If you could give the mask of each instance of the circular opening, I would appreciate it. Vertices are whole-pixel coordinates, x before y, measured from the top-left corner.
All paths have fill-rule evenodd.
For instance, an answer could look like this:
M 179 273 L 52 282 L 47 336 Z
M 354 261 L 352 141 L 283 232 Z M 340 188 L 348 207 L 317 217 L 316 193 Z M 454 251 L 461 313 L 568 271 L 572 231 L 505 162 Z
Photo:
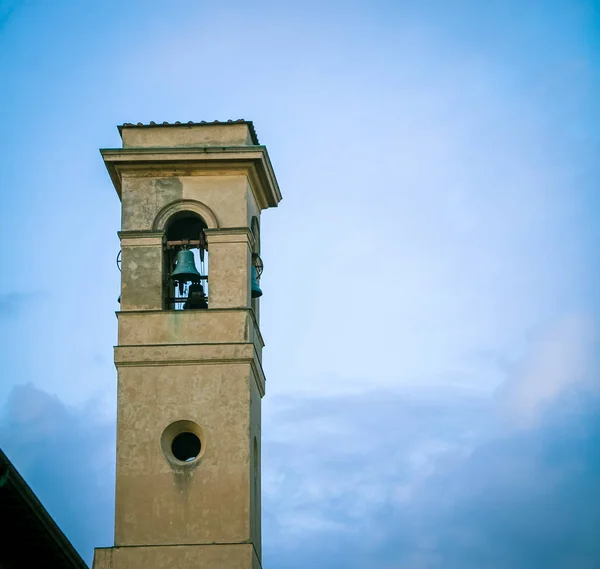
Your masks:
M 174 466 L 196 463 L 200 460 L 206 449 L 206 445 L 202 428 L 195 422 L 188 420 L 180 420 L 172 423 L 166 427 L 162 434 L 160 444 L 166 459 Z
M 201 448 L 201 442 L 198 436 L 191 432 L 183 432 L 174 437 L 171 446 L 171 450 L 174 457 L 183 462 L 190 462 L 194 460 L 199 456 Z

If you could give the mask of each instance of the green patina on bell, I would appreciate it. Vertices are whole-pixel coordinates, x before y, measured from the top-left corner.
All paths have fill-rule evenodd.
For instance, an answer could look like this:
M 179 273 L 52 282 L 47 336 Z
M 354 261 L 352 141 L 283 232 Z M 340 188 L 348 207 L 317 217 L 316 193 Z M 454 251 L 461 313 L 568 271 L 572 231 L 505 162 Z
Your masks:
M 259 286 L 258 280 L 258 276 L 256 267 L 252 264 L 251 281 L 251 297 L 256 298 L 261 297 L 263 293 Z
M 178 252 L 176 260 L 176 267 L 171 275 L 171 279 L 180 283 L 184 283 L 190 281 L 195 283 L 200 282 L 200 278 L 201 276 L 195 265 L 193 252 L 189 250 L 182 250 Z

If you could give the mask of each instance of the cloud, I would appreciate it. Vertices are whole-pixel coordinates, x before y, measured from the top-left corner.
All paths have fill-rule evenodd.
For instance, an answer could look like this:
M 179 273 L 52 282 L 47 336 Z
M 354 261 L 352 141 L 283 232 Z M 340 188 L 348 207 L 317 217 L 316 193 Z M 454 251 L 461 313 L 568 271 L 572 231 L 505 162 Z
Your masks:
M 0 0 L 0 31 L 7 25 L 19 3 L 18 0 Z
M 558 320 L 533 342 L 520 363 L 504 365 L 508 377 L 495 397 L 450 386 L 399 387 L 391 390 L 323 398 L 275 398 L 265 403 L 265 470 L 263 483 L 266 562 L 287 569 L 306 566 L 361 569 L 371 567 L 419 569 L 498 568 L 594 569 L 600 556 L 600 548 L 594 532 L 600 522 L 600 462 L 594 450 L 600 443 L 600 398 L 593 315 L 570 314 Z
M 510 419 L 517 424 L 526 425 L 538 419 L 543 406 L 554 400 L 563 392 L 576 383 L 585 382 L 589 383 L 591 388 L 598 387 L 597 362 L 598 347 L 595 321 L 590 314 L 570 314 L 553 324 L 545 334 L 534 343 L 530 354 L 512 376 L 507 379 L 499 389 L 497 395 Z
M 593 532 L 600 522 L 600 463 L 594 450 L 600 443 L 600 399 L 585 389 L 571 386 L 542 411 L 536 427 L 503 433 L 484 418 L 490 416 L 490 401 L 457 394 L 451 402 L 438 395 L 381 393 L 373 397 L 330 399 L 326 404 L 308 400 L 280 408 L 270 420 L 280 425 L 279 434 L 265 441 L 265 463 L 270 465 L 263 479 L 265 539 L 265 563 L 288 569 L 302 566 L 360 568 L 376 566 L 394 568 L 503 568 L 594 569 L 600 556 L 600 546 Z
M 516 431 L 506 436 L 497 436 L 480 446 L 457 468 L 441 471 L 426 484 L 427 495 L 414 504 L 428 513 L 428 534 L 435 536 L 436 549 L 443 554 L 443 567 L 510 567 L 516 569 L 528 567 L 569 568 L 575 569 L 595 567 L 600 556 L 600 548 L 593 531 L 600 521 L 600 511 L 597 507 L 600 496 L 600 462 L 592 451 L 600 442 L 600 399 L 583 391 L 571 390 L 542 413 L 539 426 L 529 431 Z
M 505 401 L 456 387 L 409 387 L 324 397 L 273 396 L 264 402 L 263 512 L 265 564 L 288 569 L 305 566 L 352 569 L 373 567 L 418 569 L 499 568 L 593 569 L 600 553 L 593 531 L 600 521 L 596 505 L 600 496 L 600 463 L 594 451 L 600 443 L 600 403 L 594 366 L 583 366 L 581 357 L 568 358 L 566 354 L 587 354 L 590 338 L 585 318 L 569 317 L 559 322 L 538 342 L 507 384 L 520 397 L 519 381 L 536 386 L 556 368 L 552 363 L 559 347 L 560 359 L 574 362 L 548 381 L 557 388 L 524 399 L 535 406 L 537 420 L 509 429 L 496 408 Z M 86 559 L 91 560 L 93 547 L 111 544 L 114 491 L 114 421 L 98 415 L 93 402 L 81 407 L 68 407 L 60 399 L 30 385 L 17 385 L 11 390 L 0 423 L 0 443 L 54 518 Z M 581 381 L 567 381 L 574 369 Z
M 0 444 L 42 503 L 85 560 L 91 563 L 94 547 L 110 545 L 112 541 L 114 502 L 114 421 L 98 415 L 93 401 L 83 407 L 68 407 L 58 398 L 30 385 L 16 385 L 10 392 L 0 420 Z
M 276 397 L 266 402 L 263 488 L 266 562 L 288 569 L 303 566 L 357 568 L 378 567 L 428 569 L 506 568 L 595 569 L 600 551 L 594 532 L 600 522 L 600 461 L 594 451 L 600 443 L 600 398 L 593 316 L 573 313 L 553 323 L 531 346 L 520 364 L 505 367 L 509 375 L 496 397 L 451 386 L 401 387 L 391 390 L 321 398 Z
M 439 461 L 454 461 L 468 453 L 474 441 L 485 435 L 488 401 L 465 392 L 441 389 L 436 393 L 413 389 L 394 392 L 379 392 L 322 399 L 308 398 L 280 399 L 266 403 L 263 447 L 265 471 L 263 481 L 265 550 L 278 559 L 270 564 L 285 566 L 285 552 L 310 543 L 309 550 L 319 551 L 325 539 L 335 549 L 327 562 L 335 564 L 347 541 L 353 542 L 359 536 L 372 544 L 387 528 L 377 526 L 381 511 L 394 511 L 412 503 L 422 481 L 432 475 Z M 271 549 L 270 543 L 275 544 L 276 550 Z
M 24 293 L 13 292 L 7 293 L 0 294 L 0 319 L 2 319 L 16 316 L 33 300 L 39 296 L 35 293 Z
M 118 227 L 118 204 L 95 148 L 120 143 L 110 124 L 132 120 L 178 120 L 245 116 L 256 120 L 261 142 L 267 142 L 285 199 L 280 210 L 264 213 L 265 302 L 260 312 L 270 393 L 265 400 L 263 463 L 265 566 L 330 568 L 530 567 L 586 569 L 599 555 L 589 530 L 599 525 L 591 509 L 597 500 L 598 407 L 589 360 L 592 325 L 581 315 L 568 316 L 532 343 L 531 353 L 521 360 L 531 334 L 559 312 L 597 301 L 598 268 L 588 261 L 597 250 L 597 72 L 592 9 L 564 0 L 546 6 L 517 2 L 360 2 L 290 6 L 269 2 L 202 5 L 188 2 L 155 10 L 139 2 L 120 5 L 117 19 L 111 1 L 81 8 L 72 3 L 33 3 L 30 18 L 11 18 L 4 101 L 10 112 L 4 125 L 6 164 L 2 174 L 10 203 L 0 229 L 24 250 L 39 250 L 41 234 L 69 245 L 67 258 L 90 263 L 91 270 L 70 270 L 67 287 L 78 295 L 66 297 L 64 250 L 42 250 L 35 263 L 49 291 L 35 312 L 12 296 L 0 297 L 0 320 L 4 318 L 4 390 L 25 378 L 61 395 L 60 400 L 31 386 L 13 388 L 0 425 L 1 443 L 87 560 L 93 546 L 110 544 L 114 482 L 113 426 L 86 406 L 70 407 L 64 401 L 84 401 L 97 392 L 114 403 L 111 357 L 117 278 L 106 228 Z M 252 30 L 270 64 L 253 66 L 244 90 L 235 69 L 253 37 L 230 32 L 235 28 Z M 0 2 L 0 22 L 17 2 Z M 57 37 L 56 28 L 67 24 L 74 33 Z M 68 141 L 70 162 L 62 160 Z

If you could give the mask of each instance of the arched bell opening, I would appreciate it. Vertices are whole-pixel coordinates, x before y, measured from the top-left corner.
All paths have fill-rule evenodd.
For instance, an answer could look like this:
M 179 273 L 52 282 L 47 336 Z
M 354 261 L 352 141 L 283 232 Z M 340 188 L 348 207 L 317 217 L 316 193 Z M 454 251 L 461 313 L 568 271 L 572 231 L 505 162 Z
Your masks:
M 166 235 L 164 257 L 164 305 L 166 310 L 185 310 L 204 309 L 208 308 L 208 251 L 206 242 L 205 231 L 207 225 L 199 215 L 188 211 L 180 211 L 173 215 L 169 220 L 166 226 Z
M 262 260 L 260 256 L 260 228 L 258 219 L 255 215 L 251 221 L 251 226 L 250 228 L 254 239 L 254 243 L 252 253 L 251 278 L 251 306 L 258 320 L 259 315 L 259 303 L 258 299 L 263 295 L 259 282 L 263 267 Z

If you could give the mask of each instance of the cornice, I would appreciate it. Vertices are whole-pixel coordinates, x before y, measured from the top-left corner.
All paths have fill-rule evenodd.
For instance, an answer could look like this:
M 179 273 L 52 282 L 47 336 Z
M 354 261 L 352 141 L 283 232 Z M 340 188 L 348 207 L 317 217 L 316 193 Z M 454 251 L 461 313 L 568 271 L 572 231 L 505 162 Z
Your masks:
M 234 169 L 242 169 L 248 177 L 259 206 L 263 209 L 276 206 L 282 198 L 269 156 L 265 146 L 254 145 L 247 146 L 215 147 L 211 146 L 199 147 L 135 148 L 101 149 L 101 154 L 119 197 L 121 197 L 122 179 L 123 172 L 148 171 L 168 166 L 172 173 L 185 173 L 191 170 L 212 170 L 227 167 Z
M 127 230 L 123 231 L 118 231 L 117 234 L 120 239 L 149 238 L 162 238 L 164 235 L 164 230 Z
M 114 349 L 116 367 L 144 367 L 165 366 L 206 365 L 228 363 L 246 363 L 251 365 L 260 394 L 264 397 L 266 380 L 260 359 L 253 343 L 249 342 L 236 342 L 232 343 L 210 343 L 174 344 L 117 345 Z
M 225 228 L 206 229 L 205 232 L 208 244 L 221 243 L 247 242 L 251 248 L 254 247 L 255 241 L 254 233 L 247 227 L 223 227 Z

